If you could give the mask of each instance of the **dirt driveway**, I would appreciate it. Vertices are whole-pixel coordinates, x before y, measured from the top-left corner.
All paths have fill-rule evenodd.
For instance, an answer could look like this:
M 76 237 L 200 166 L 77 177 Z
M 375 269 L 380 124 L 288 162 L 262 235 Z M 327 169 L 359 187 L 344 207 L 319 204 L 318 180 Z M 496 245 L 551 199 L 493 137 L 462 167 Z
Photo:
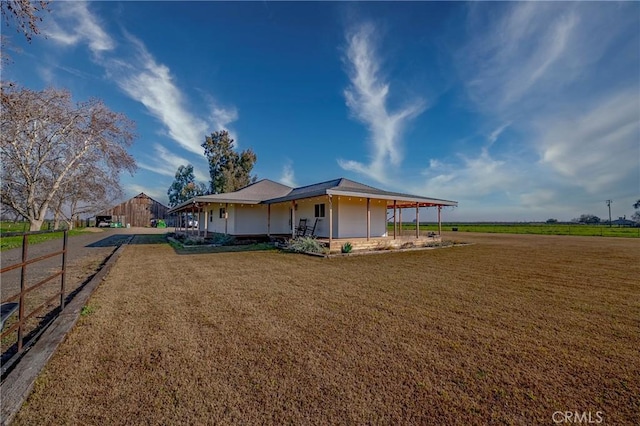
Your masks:
M 472 236 L 474 245 L 426 251 L 324 259 L 277 252 L 178 254 L 168 244 L 129 246 L 89 302 L 87 311 L 38 379 L 35 390 L 15 420 L 18 424 L 551 424 L 554 411 L 601 413 L 605 424 L 640 424 L 640 366 L 638 362 L 640 303 L 639 241 L 630 239 L 500 235 Z

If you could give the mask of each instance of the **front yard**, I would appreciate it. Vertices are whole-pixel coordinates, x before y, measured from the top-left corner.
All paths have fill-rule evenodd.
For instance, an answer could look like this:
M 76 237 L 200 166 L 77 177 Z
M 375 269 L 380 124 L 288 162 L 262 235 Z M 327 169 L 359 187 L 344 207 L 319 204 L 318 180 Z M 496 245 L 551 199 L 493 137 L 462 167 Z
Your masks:
M 325 259 L 271 251 L 235 253 L 179 254 L 166 244 L 130 245 L 92 298 L 84 314 L 38 380 L 33 393 L 17 417 L 16 424 L 176 424 L 230 423 L 309 424 L 381 423 L 386 424 L 551 424 L 554 411 L 602 412 L 606 424 L 640 424 L 640 365 L 638 361 L 640 304 L 638 240 L 545 236 L 498 235 L 474 237 L 475 245 L 430 251 Z

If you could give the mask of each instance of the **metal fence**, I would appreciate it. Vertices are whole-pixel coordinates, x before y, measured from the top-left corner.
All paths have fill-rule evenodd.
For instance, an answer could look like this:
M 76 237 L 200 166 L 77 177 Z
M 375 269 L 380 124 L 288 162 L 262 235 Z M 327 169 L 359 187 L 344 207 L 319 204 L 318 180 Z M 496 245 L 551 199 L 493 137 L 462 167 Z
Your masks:
M 2 311 L 2 331 L 0 337 L 3 343 L 9 340 L 10 335 L 17 333 L 15 340 L 13 351 L 8 350 L 12 357 L 5 362 L 3 352 L 2 375 L 10 368 L 21 355 L 25 349 L 31 345 L 44 329 L 46 325 L 30 332 L 27 328 L 27 322 L 32 319 L 46 307 L 58 301 L 57 312 L 48 320 L 52 320 L 65 308 L 65 281 L 67 253 L 68 232 L 64 231 L 61 250 L 49 253 L 32 259 L 28 259 L 29 236 L 33 235 L 61 231 L 39 231 L 22 233 L 3 234 L 3 237 L 14 236 L 22 236 L 22 253 L 21 262 L 0 269 L 0 277 L 6 273 L 20 268 L 20 275 L 19 292 L 6 297 L 1 301 Z M 32 285 L 27 282 L 27 270 L 29 266 L 56 256 L 61 256 L 60 269 L 55 271 L 50 275 Z M 59 286 L 52 295 L 48 293 L 45 300 L 35 306 L 31 303 L 27 303 L 27 296 L 35 290 L 43 288 L 47 283 L 54 284 L 60 276 Z M 17 321 L 12 321 L 17 313 Z M 3 330 L 6 322 L 7 328 Z M 26 337 L 30 339 L 25 342 Z M 38 299 L 35 303 L 41 302 Z

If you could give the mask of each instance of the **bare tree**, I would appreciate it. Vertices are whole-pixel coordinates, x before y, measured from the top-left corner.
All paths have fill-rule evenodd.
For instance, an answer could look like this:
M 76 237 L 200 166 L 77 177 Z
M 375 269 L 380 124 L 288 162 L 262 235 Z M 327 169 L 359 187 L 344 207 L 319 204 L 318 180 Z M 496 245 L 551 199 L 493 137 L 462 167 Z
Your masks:
M 43 19 L 38 15 L 45 11 L 49 11 L 49 1 L 13 0 L 0 0 L 0 11 L 2 16 L 3 32 L 0 36 L 0 52 L 1 64 L 6 64 L 9 60 L 7 50 L 12 47 L 6 35 L 6 28 L 15 26 L 17 32 L 22 33 L 29 42 L 31 42 L 32 36 L 40 33 L 39 24 Z
M 108 175 L 102 169 L 91 169 L 89 170 L 77 170 L 74 174 L 74 178 L 69 180 L 64 188 L 61 188 L 52 202 L 51 210 L 53 211 L 54 229 L 58 229 L 61 221 L 66 221 L 68 229 L 72 229 L 75 220 L 81 216 L 86 214 L 104 210 L 113 204 L 116 200 L 121 198 L 123 194 L 119 181 Z
M 132 173 L 136 168 L 134 158 L 126 152 L 134 138 L 133 129 L 134 123 L 122 114 L 111 111 L 100 100 L 94 99 L 74 104 L 68 91 L 49 88 L 41 92 L 4 84 L 1 93 L 2 118 L 0 131 L 2 162 L 2 180 L 0 200 L 29 220 L 31 231 L 39 230 L 56 196 L 73 204 L 73 198 L 78 202 L 90 200 L 85 192 L 94 185 L 107 189 L 118 181 L 120 172 L 124 170 Z M 72 192 L 86 184 L 81 196 Z M 99 197 L 101 193 L 94 189 L 95 195 Z
M 5 26 L 10 26 L 12 22 L 16 25 L 16 30 L 24 34 L 28 41 L 31 41 L 33 35 L 39 34 L 39 29 L 38 25 L 43 19 L 37 14 L 48 10 L 49 1 L 15 0 L 2 0 L 0 3 L 0 9 Z

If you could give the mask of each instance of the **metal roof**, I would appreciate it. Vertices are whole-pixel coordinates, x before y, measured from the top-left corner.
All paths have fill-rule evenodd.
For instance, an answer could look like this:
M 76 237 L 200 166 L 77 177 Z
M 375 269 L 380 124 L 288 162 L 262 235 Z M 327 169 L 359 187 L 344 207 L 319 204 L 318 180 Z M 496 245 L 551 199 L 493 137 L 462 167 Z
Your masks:
M 231 203 L 258 204 L 269 199 L 283 196 L 291 192 L 292 188 L 288 186 L 267 179 L 263 179 L 233 192 L 199 196 L 195 197 L 172 208 L 170 212 L 181 210 L 186 207 L 191 206 L 197 203 Z
M 372 198 L 390 200 L 438 205 L 457 206 L 458 202 L 454 201 L 431 198 L 408 194 L 386 191 L 343 178 L 342 178 L 294 189 L 290 193 L 282 197 L 266 200 L 265 203 L 270 204 L 320 196 L 325 195 L 339 195 Z
M 170 212 L 178 211 L 198 203 L 215 203 L 272 204 L 327 195 L 337 195 L 372 198 L 407 203 L 416 203 L 427 205 L 458 206 L 457 201 L 444 200 L 382 190 L 344 178 L 340 178 L 297 188 L 292 188 L 270 180 L 264 179 L 246 187 L 234 192 L 201 196 L 193 198 L 171 209 Z

